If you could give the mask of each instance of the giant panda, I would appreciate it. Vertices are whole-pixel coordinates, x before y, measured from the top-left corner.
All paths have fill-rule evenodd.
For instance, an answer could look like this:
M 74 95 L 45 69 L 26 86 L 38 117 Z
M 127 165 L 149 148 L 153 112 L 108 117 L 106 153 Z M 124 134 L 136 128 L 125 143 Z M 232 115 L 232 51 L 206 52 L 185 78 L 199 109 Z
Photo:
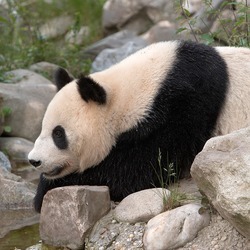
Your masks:
M 222 47 L 211 47 L 206 45 L 188 41 L 170 41 L 153 44 L 137 52 L 106 70 L 85 76 L 81 76 L 77 79 L 72 79 L 65 70 L 59 69 L 56 75 L 56 80 L 59 90 L 50 103 L 44 116 L 41 133 L 35 142 L 34 147 L 28 157 L 31 164 L 41 171 L 41 176 L 34 202 L 36 211 L 40 211 L 44 195 L 49 190 L 59 186 L 76 185 L 107 185 L 110 190 L 111 199 L 118 201 L 131 193 L 144 189 L 161 185 L 159 177 L 167 181 L 169 174 L 165 170 L 170 162 L 180 178 L 188 177 L 190 168 L 196 154 L 201 151 L 206 141 L 213 136 L 225 134 L 250 124 L 250 50 L 246 48 Z

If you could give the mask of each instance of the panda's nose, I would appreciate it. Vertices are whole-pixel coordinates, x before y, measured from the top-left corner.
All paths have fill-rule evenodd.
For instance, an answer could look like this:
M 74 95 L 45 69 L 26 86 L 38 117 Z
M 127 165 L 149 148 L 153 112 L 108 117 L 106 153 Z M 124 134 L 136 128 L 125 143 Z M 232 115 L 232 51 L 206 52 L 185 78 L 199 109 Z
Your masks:
M 30 164 L 31 164 L 35 167 L 37 167 L 41 165 L 41 161 L 31 160 L 33 159 L 29 160 Z

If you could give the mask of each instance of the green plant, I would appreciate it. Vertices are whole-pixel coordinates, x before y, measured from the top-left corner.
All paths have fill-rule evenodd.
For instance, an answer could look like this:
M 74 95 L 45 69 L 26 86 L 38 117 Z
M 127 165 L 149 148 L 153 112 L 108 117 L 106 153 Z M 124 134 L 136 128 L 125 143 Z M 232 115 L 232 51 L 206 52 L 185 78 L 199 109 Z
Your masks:
M 178 168 L 174 167 L 174 163 L 169 163 L 169 158 L 167 154 L 167 165 L 166 167 L 162 166 L 162 155 L 160 150 L 159 148 L 158 161 L 159 171 L 158 171 L 154 168 L 158 181 L 162 189 L 162 191 L 160 194 L 162 198 L 163 202 L 163 205 L 166 211 L 174 208 L 180 205 L 181 200 L 187 199 L 186 198 L 186 194 L 183 193 L 178 190 L 178 183 L 179 179 Z M 166 190 L 167 186 L 170 192 L 169 196 Z
M 102 37 L 102 28 L 101 24 L 102 8 L 105 0 L 72 0 L 52 1 L 52 3 L 47 3 L 42 0 L 33 1 L 21 0 L 7 0 L 7 8 L 4 14 L 0 14 L 0 30 L 1 34 L 0 45 L 0 79 L 3 73 L 18 68 L 26 68 L 35 62 L 45 61 L 57 64 L 68 69 L 72 74 L 77 76 L 80 72 L 85 73 L 89 73 L 90 66 L 89 59 L 83 59 L 79 53 L 84 47 L 98 40 Z M 86 38 L 81 46 L 68 44 L 62 37 L 49 40 L 43 38 L 39 32 L 41 26 L 53 17 L 62 15 L 68 15 L 74 17 L 74 22 L 71 28 L 74 32 L 78 32 L 81 26 L 88 26 L 90 30 L 90 34 Z M 3 78 L 0 81 L 5 82 Z
M 180 206 L 182 201 L 187 200 L 187 195 L 184 193 L 179 191 L 177 182 L 175 185 L 169 187 L 170 195 L 165 205 L 166 210 L 169 210 L 174 208 Z
M 211 45 L 215 44 L 216 42 L 220 42 L 222 44 L 230 46 L 239 46 L 250 47 L 250 6 L 248 6 L 247 0 L 242 1 L 238 2 L 229 0 L 222 1 L 221 3 L 214 7 L 214 1 L 210 0 L 203 0 L 204 8 L 205 12 L 199 15 L 191 15 L 188 10 L 183 7 L 183 0 L 176 0 L 176 8 L 180 15 L 178 20 L 182 26 L 178 29 L 177 29 L 176 33 L 180 33 L 189 30 L 196 41 Z M 211 27 L 214 20 L 217 20 L 218 26 L 216 31 L 211 32 Z M 223 13 L 225 9 L 231 10 L 233 17 L 225 17 Z
M 6 117 L 8 117 L 11 113 L 12 112 L 11 108 L 7 107 L 3 107 L 0 111 L 0 122 L 1 120 L 0 124 L 4 124 L 6 119 Z M 7 133 L 10 133 L 11 131 L 11 127 L 7 125 L 3 125 L 3 131 Z

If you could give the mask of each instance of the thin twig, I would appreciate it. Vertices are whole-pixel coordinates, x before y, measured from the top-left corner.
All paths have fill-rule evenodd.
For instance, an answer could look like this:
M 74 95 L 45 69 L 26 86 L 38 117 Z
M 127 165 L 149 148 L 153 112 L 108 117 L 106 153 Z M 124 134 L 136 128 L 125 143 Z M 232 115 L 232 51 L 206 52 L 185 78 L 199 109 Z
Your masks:
M 246 9 L 245 13 L 245 17 L 247 28 L 246 26 L 247 38 L 247 44 L 249 47 L 249 31 L 248 16 L 248 4 L 247 0 L 245 0 L 245 5 Z
M 183 2 L 184 1 L 180 0 L 180 5 L 185 18 L 187 21 L 191 31 L 197 43 L 198 42 L 199 42 L 196 36 L 195 32 L 192 27 L 190 23 L 189 18 L 186 14 L 186 13 L 183 7 Z
M 218 9 L 216 9 L 216 11 L 218 20 L 222 27 L 222 28 L 224 31 L 228 39 L 229 45 L 229 47 L 231 43 L 230 40 L 231 38 L 229 34 L 226 29 L 225 25 L 224 25 L 220 16 L 221 12 L 220 6 L 218 11 Z M 208 3 L 208 4 L 211 9 L 215 9 L 215 7 L 210 3 Z

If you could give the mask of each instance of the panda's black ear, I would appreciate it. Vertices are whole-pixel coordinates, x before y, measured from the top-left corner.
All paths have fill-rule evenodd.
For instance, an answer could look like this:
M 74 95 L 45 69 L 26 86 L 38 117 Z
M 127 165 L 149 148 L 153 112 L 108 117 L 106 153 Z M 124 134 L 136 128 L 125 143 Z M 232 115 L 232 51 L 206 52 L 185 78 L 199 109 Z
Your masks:
M 95 81 L 90 77 L 81 76 L 79 79 L 78 81 L 77 79 L 78 90 L 83 100 L 84 100 L 87 102 L 91 100 L 98 103 L 99 104 L 105 104 L 106 102 L 106 92 L 102 86 L 101 86 Z
M 66 70 L 62 68 L 59 68 L 55 71 L 54 78 L 57 88 L 58 91 L 62 88 L 67 84 L 73 80 L 75 79 L 69 75 L 69 74 Z

